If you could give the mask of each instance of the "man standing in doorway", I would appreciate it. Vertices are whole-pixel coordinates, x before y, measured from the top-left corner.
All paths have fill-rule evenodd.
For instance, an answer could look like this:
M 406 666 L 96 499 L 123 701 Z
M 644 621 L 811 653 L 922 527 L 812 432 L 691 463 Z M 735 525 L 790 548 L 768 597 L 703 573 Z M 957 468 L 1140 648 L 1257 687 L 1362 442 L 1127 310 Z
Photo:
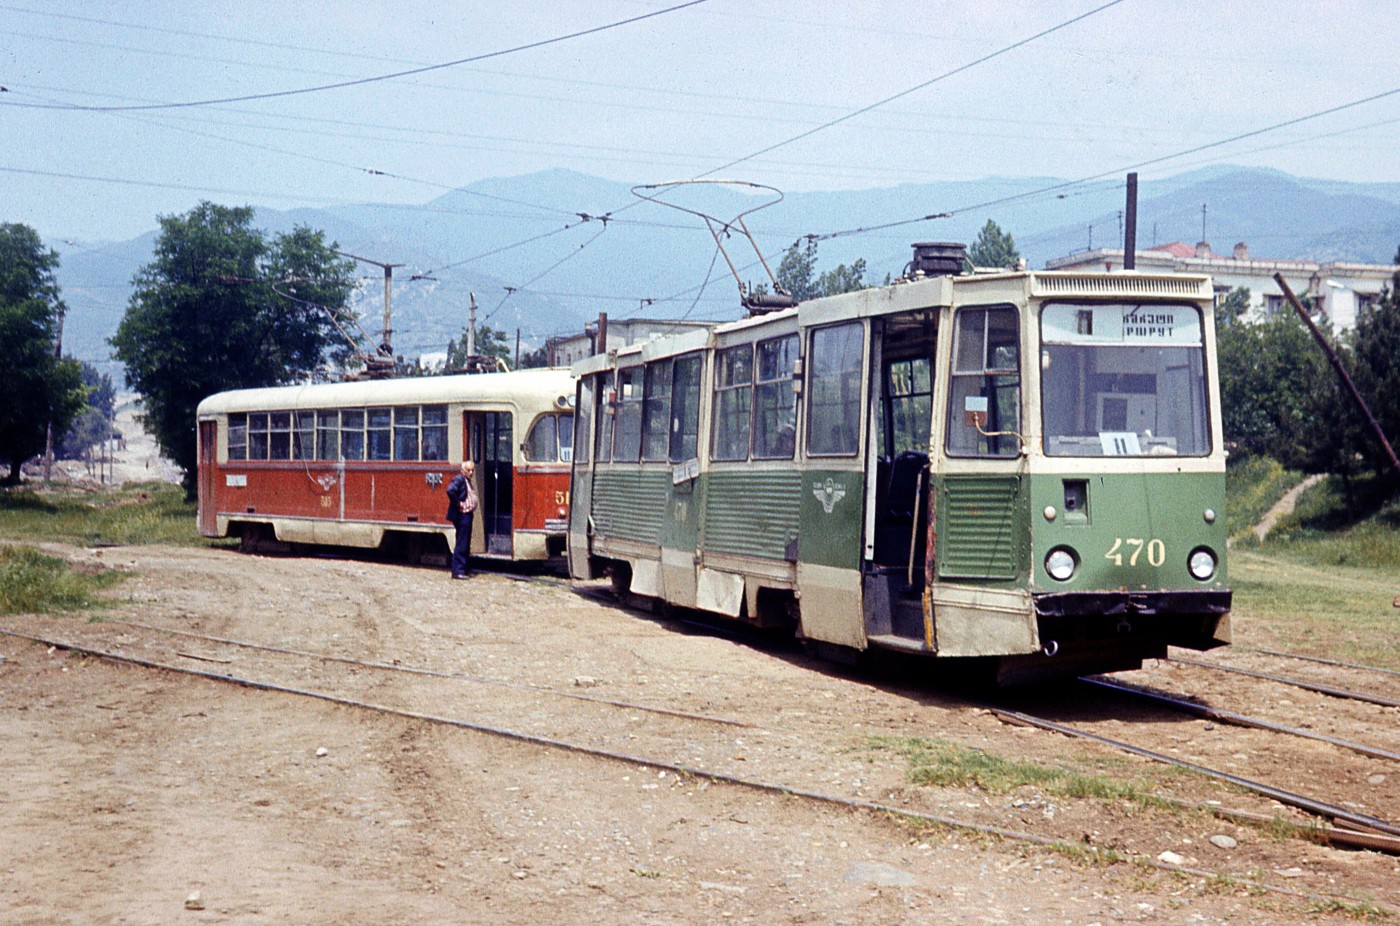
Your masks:
M 455 527 L 455 541 L 451 564 L 451 579 L 466 579 L 470 574 L 470 555 L 469 551 L 474 515 L 478 502 L 478 497 L 473 483 L 475 467 L 471 459 L 461 462 L 460 471 L 450 482 L 446 490 L 449 501 L 447 518 Z

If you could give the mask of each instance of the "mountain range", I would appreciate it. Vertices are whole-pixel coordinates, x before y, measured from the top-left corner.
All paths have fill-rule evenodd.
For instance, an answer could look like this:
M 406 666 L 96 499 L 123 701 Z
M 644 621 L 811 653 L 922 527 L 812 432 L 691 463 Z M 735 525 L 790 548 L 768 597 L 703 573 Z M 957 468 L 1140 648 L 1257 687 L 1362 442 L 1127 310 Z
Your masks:
M 395 351 L 408 357 L 439 352 L 466 327 L 471 293 L 479 304 L 478 320 L 533 348 L 550 335 L 575 333 L 596 316 L 726 319 L 739 318 L 738 287 L 725 256 L 747 284 L 768 280 L 754 250 L 730 222 L 740 213 L 773 270 L 789 246 L 816 235 L 819 272 L 864 258 L 868 283 L 901 275 L 914 241 L 973 241 L 989 219 L 1011 234 L 1030 267 L 1088 247 L 1122 247 L 1123 177 L 1081 185 L 1050 177 L 986 179 L 847 191 L 782 194 L 749 186 L 699 185 L 664 191 L 665 200 L 688 211 L 646 202 L 627 185 L 562 169 L 479 181 L 417 205 L 366 204 L 289 210 L 256 209 L 255 225 L 275 234 L 301 224 L 324 230 L 345 252 L 396 265 L 392 295 Z M 1303 178 L 1267 169 L 1217 166 L 1140 184 L 1137 247 L 1176 241 L 1210 241 L 1219 254 L 1244 241 L 1256 257 L 1323 259 L 1392 264 L 1400 242 L 1400 183 L 1357 183 Z M 110 369 L 108 341 L 126 309 L 132 276 L 151 259 L 155 230 L 128 241 L 81 245 L 55 238 L 47 242 L 62 255 L 58 278 L 67 305 L 64 351 Z M 363 283 L 356 302 L 369 335 L 378 340 L 383 306 L 383 271 L 362 263 Z M 701 213 L 717 217 L 712 233 Z

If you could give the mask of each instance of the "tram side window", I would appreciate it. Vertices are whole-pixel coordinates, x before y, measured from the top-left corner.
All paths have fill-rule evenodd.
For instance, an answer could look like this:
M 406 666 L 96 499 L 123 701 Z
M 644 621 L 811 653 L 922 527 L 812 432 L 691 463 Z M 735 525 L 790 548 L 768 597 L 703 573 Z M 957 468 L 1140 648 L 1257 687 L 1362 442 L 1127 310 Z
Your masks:
M 269 450 L 268 457 L 272 460 L 290 460 L 291 436 L 291 412 L 275 412 L 269 414 Z
M 444 461 L 448 459 L 448 438 L 447 407 L 443 405 L 422 406 L 421 413 L 422 426 L 421 435 L 421 459 L 427 461 Z
M 246 460 L 248 456 L 248 416 L 244 414 L 229 414 L 228 419 L 228 460 Z
M 882 429 L 889 443 L 881 450 L 892 458 L 905 451 L 915 451 L 927 453 L 931 426 L 931 378 L 929 357 L 916 357 L 888 362 L 886 369 L 887 424 Z
M 392 411 L 389 407 L 367 408 L 366 449 L 366 459 L 374 461 L 391 460 L 391 431 Z
M 670 414 L 672 377 L 672 360 L 668 359 L 648 364 L 645 369 L 645 385 L 642 414 L 642 460 L 647 461 L 663 461 L 667 458 L 668 446 L 668 422 Z
M 339 459 L 340 442 L 339 437 L 339 413 L 335 411 L 323 411 L 316 411 L 316 425 L 317 459 L 324 460 L 334 460 Z
M 598 415 L 597 442 L 595 450 L 595 459 L 600 462 L 608 462 L 611 458 L 612 439 L 616 414 L 616 398 L 613 392 L 613 378 L 610 373 L 601 375 L 596 378 L 598 385 Z
M 712 438 L 711 458 L 715 460 L 747 460 L 749 455 L 752 410 L 753 346 L 747 344 L 717 352 L 714 408 L 715 420 Z
M 394 438 L 393 459 L 401 461 L 415 461 L 419 459 L 419 432 L 418 427 L 419 409 L 415 406 L 393 408 L 393 426 Z
M 348 461 L 361 461 L 365 459 L 365 409 L 350 409 L 341 411 L 341 458 Z
M 808 452 L 815 455 L 854 455 L 858 449 L 863 339 L 862 323 L 856 322 L 819 329 L 812 333 L 808 380 L 809 406 L 807 437 Z
M 617 371 L 617 393 L 616 432 L 613 453 L 613 462 L 636 462 L 640 459 L 642 404 L 642 368 L 635 367 Z
M 792 387 L 793 368 L 797 357 L 798 337 L 794 335 L 758 342 L 757 384 L 755 388 L 755 400 L 756 410 L 754 423 L 753 454 L 756 459 L 790 459 L 794 454 L 797 401 L 797 394 Z
M 590 427 L 595 408 L 597 379 L 593 377 L 585 377 L 580 379 L 576 396 L 575 416 L 570 421 L 577 421 L 577 432 L 571 436 L 579 449 L 581 462 L 588 462 L 590 450 Z M 573 457 L 571 444 L 570 459 Z
M 268 460 L 268 413 L 249 413 L 248 418 L 248 460 Z
M 702 361 L 701 354 L 692 354 L 674 359 L 671 398 L 669 448 L 669 462 L 678 463 L 696 459 L 698 454 L 698 431 Z
M 554 462 L 558 461 L 558 415 L 545 415 L 536 419 L 527 436 L 524 454 L 526 460 L 532 462 Z
M 309 460 L 316 459 L 315 450 L 315 412 L 309 411 L 298 411 L 293 414 L 292 451 L 292 459 L 299 460 Z
M 1020 388 L 1018 324 L 1015 309 L 1007 307 L 959 310 L 955 332 L 954 357 L 947 426 L 947 449 L 950 454 L 968 456 L 1013 457 L 1020 452 Z

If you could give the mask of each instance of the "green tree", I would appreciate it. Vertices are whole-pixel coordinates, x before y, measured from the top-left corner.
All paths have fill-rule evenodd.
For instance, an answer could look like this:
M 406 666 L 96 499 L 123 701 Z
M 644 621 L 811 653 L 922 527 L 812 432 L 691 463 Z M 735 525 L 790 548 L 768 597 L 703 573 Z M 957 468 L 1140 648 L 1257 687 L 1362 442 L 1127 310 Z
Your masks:
M 87 407 L 75 417 L 60 439 L 55 442 L 55 454 L 62 459 L 82 459 L 94 445 L 115 435 L 114 427 L 116 389 L 109 374 L 101 372 L 90 363 L 81 362 L 81 378 L 87 394 Z
M 505 331 L 481 324 L 477 326 L 475 341 L 475 355 L 495 358 L 505 361 L 509 367 L 511 351 Z M 468 368 L 468 354 L 469 330 L 464 326 L 459 339 L 449 339 L 447 350 L 447 359 L 443 369 L 447 373 L 459 373 Z
M 1314 472 L 1337 472 L 1346 476 L 1355 446 L 1355 430 L 1334 371 L 1301 322 L 1288 313 L 1258 324 L 1230 323 L 1225 316 L 1217 316 L 1218 367 L 1225 438 L 1236 452 L 1271 456 L 1288 467 Z
M 143 396 L 146 412 L 143 419 L 165 454 L 183 469 L 185 490 L 192 495 L 197 470 L 195 412 L 202 398 L 222 390 L 286 384 L 312 375 L 343 342 L 331 315 L 344 323 L 350 320 L 346 304 L 353 287 L 353 262 L 337 256 L 322 232 L 303 227 L 271 239 L 252 225 L 252 208 L 232 208 L 204 202 L 185 215 L 161 217 L 153 260 L 138 271 L 127 310 L 111 343 L 126 370 L 126 382 Z
M 1215 312 L 1217 327 L 1239 323 L 1244 321 L 1250 307 L 1252 297 L 1250 288 L 1238 286 L 1222 297 L 1216 307 Z
M 25 224 L 0 224 L 0 345 L 0 382 L 4 382 L 4 401 L 0 403 L 0 463 L 8 465 L 8 474 L 0 483 L 18 484 L 24 461 L 44 451 L 49 433 L 61 434 L 86 403 L 80 368 L 74 360 L 57 357 L 58 330 L 64 307 L 54 273 L 58 265 L 58 253 L 44 247 L 36 231 Z
M 536 348 L 526 352 L 521 355 L 518 366 L 519 369 L 526 369 L 545 368 L 549 363 L 549 346 L 547 342 Z
M 855 260 L 848 268 L 844 263 L 831 270 L 818 274 L 816 270 L 818 246 L 814 239 L 808 238 L 805 243 L 794 242 L 785 254 L 776 273 L 778 284 L 785 292 L 800 301 L 864 289 L 868 287 L 863 278 L 867 264 L 863 258 Z
M 968 251 L 968 259 L 974 266 L 992 268 L 1013 268 L 1021 257 L 1011 234 L 1003 232 L 995 222 L 989 219 Z
M 778 285 L 787 293 L 799 301 L 804 301 L 820 295 L 816 289 L 815 270 L 817 255 L 817 242 L 809 238 L 803 247 L 796 241 L 788 249 L 778 267 L 776 275 Z
M 1400 271 L 1393 276 L 1390 286 L 1379 301 L 1363 310 L 1358 318 L 1353 338 L 1354 382 L 1393 448 L 1400 448 Z M 1379 474 L 1391 469 L 1388 457 L 1368 429 L 1361 442 L 1363 450 Z M 1400 252 L 1395 259 L 1400 263 Z

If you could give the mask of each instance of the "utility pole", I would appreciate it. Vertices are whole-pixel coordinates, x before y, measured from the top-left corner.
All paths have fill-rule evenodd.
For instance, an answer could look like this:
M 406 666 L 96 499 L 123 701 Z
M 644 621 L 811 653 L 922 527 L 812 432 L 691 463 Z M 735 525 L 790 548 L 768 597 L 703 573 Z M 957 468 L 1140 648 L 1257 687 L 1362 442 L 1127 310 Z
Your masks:
M 1127 176 L 1125 212 L 1126 212 L 1126 223 L 1123 229 L 1124 239 L 1124 261 L 1123 266 L 1125 270 L 1135 270 L 1137 226 L 1138 173 L 1130 172 Z
M 401 263 L 387 263 L 367 258 L 341 251 L 334 252 L 361 262 L 381 267 L 384 273 L 383 326 L 382 342 L 379 349 L 383 355 L 391 359 L 393 358 L 392 341 L 391 306 L 392 274 L 392 268 L 406 266 Z
M 51 418 L 46 427 L 46 438 L 44 460 L 44 483 L 50 482 L 53 462 L 53 443 L 54 439 L 52 419 Z M 57 321 L 57 334 L 55 350 L 55 358 L 62 360 L 62 343 L 63 329 L 66 310 L 61 302 L 58 304 Z

